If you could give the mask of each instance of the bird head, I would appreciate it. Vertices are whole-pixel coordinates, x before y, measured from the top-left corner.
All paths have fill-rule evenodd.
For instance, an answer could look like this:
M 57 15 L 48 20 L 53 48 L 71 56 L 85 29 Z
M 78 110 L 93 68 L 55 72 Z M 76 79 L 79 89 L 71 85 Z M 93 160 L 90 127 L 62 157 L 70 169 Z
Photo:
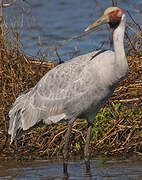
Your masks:
M 117 28 L 119 24 L 124 13 L 123 12 L 120 8 L 116 7 L 110 7 L 105 10 L 103 15 L 91 25 L 84 30 L 87 31 L 88 31 L 95 28 L 95 27 L 99 26 L 103 24 L 109 24 L 111 29 L 112 27 L 113 29 Z

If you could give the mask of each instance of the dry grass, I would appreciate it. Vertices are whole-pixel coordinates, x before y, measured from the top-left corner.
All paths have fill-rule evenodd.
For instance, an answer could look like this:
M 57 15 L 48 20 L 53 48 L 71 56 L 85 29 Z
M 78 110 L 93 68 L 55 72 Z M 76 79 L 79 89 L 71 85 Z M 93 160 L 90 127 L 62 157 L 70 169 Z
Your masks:
M 31 59 L 24 55 L 19 53 L 17 46 L 17 41 L 15 44 L 8 41 L 8 39 L 1 36 L 0 39 L 0 76 L 1 81 L 0 102 L 0 159 L 13 158 L 20 158 L 23 156 L 29 159 L 34 157 L 39 158 L 43 156 L 49 157 L 53 156 L 57 156 L 61 154 L 61 150 L 64 142 L 64 137 L 67 127 L 67 123 L 61 123 L 57 125 L 38 127 L 23 136 L 20 140 L 14 142 L 10 147 L 9 143 L 10 139 L 7 133 L 8 127 L 8 113 L 12 104 L 20 93 L 34 86 L 43 75 L 55 66 L 53 63 L 40 60 Z M 142 80 L 142 51 L 141 44 L 142 40 L 140 39 L 141 29 L 127 42 L 128 48 L 127 57 L 130 70 L 129 76 L 119 84 L 108 104 L 100 111 L 94 124 L 92 132 L 91 151 L 95 154 L 113 154 L 133 152 L 142 155 Z M 87 124 L 86 121 L 79 119 L 75 121 L 72 132 L 71 143 L 71 154 L 82 154 L 85 141 Z
M 30 155 L 38 157 L 47 156 L 56 156 L 61 154 L 61 151 L 64 140 L 64 136 L 67 128 L 67 123 L 61 123 L 57 125 L 38 127 L 34 129 L 30 132 L 24 135 L 19 141 L 15 141 L 13 145 L 9 146 L 9 137 L 7 136 L 8 122 L 8 117 L 7 115 L 11 105 L 19 94 L 25 90 L 30 88 L 34 86 L 43 75 L 49 70 L 55 66 L 48 62 L 43 62 L 39 60 L 32 60 L 21 54 L 17 51 L 13 50 L 8 50 L 3 43 L 1 48 L 2 64 L 2 90 L 0 93 L 1 100 L 0 103 L 0 146 L 1 158 L 13 157 L 14 158 L 21 158 L 23 155 L 29 158 L 31 157 Z M 120 83 L 109 103 L 109 106 L 107 104 L 104 109 L 109 107 L 113 115 L 110 122 L 104 122 L 98 118 L 98 122 L 102 121 L 102 125 L 100 122 L 99 130 L 101 126 L 100 136 L 96 139 L 92 138 L 91 147 L 92 152 L 97 153 L 99 152 L 108 154 L 123 153 L 127 151 L 130 152 L 130 151 L 134 152 L 141 153 L 141 146 L 142 142 L 141 131 L 142 123 L 140 117 L 140 113 L 142 113 L 142 80 L 141 76 L 142 72 L 142 57 L 138 54 L 134 54 L 128 57 L 128 61 L 130 69 L 130 73 L 128 77 Z M 84 120 L 77 120 L 74 124 L 72 136 L 72 147 L 71 145 L 72 154 L 78 154 L 83 151 L 85 140 L 87 124 Z M 119 103 L 123 103 L 124 108 L 116 112 L 115 104 Z M 133 115 L 128 111 L 134 111 Z M 94 130 L 98 131 L 94 124 Z M 103 126 L 107 126 L 106 130 Z M 100 114 L 103 114 L 103 109 Z M 103 117 L 106 119 L 108 117 Z M 109 115 L 108 119 L 110 119 Z

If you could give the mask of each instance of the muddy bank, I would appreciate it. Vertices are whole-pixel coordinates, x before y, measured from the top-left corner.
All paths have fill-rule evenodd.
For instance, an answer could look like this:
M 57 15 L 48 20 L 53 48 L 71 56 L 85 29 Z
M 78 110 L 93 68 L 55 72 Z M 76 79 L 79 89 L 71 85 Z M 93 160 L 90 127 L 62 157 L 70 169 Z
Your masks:
M 37 127 L 33 129 L 28 133 L 22 136 L 21 140 L 17 140 L 11 145 L 9 144 L 10 140 L 10 136 L 7 134 L 8 128 L 8 113 L 12 104 L 18 95 L 22 92 L 34 86 L 42 76 L 57 64 L 40 60 L 31 59 L 24 55 L 19 53 L 19 52 L 15 47 L 8 48 L 7 42 L 1 37 L 0 49 L 1 81 L 0 102 L 0 159 L 7 159 L 11 158 L 18 159 L 24 158 L 26 159 L 48 157 L 54 156 L 59 157 L 61 154 L 61 150 L 64 142 L 64 138 L 67 128 L 67 124 L 63 123 L 47 126 Z M 93 155 L 100 154 L 110 155 L 135 153 L 134 154 L 142 155 L 142 59 L 141 52 L 136 51 L 127 57 L 130 70 L 129 76 L 121 82 L 106 106 L 102 108 L 100 112 L 97 116 L 92 129 L 92 138 L 90 148 Z M 75 121 L 72 132 L 71 143 L 71 155 L 83 155 L 83 150 L 86 136 L 87 124 L 85 120 L 79 119 Z

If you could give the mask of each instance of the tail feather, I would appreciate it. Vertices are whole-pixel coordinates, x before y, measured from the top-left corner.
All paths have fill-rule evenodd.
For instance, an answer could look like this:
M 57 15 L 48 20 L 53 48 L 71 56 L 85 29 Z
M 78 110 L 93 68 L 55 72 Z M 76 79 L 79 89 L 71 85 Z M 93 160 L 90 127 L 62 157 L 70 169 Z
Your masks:
M 50 113 L 50 109 L 54 108 L 54 104 L 52 108 L 52 103 L 49 108 L 48 106 L 49 105 L 44 102 L 47 101 L 39 98 L 41 97 L 36 96 L 36 92 L 38 94 L 35 90 L 34 88 L 30 89 L 30 90 L 25 92 L 17 98 L 13 105 L 13 106 L 9 113 L 9 117 L 10 119 L 9 124 L 9 128 L 8 132 L 11 136 L 11 142 L 9 143 L 12 143 L 14 139 L 16 139 L 20 138 L 23 133 L 30 130 L 33 127 L 40 123 L 49 124 L 56 123 L 64 119 L 67 119 L 66 114 L 62 113 L 64 112 L 58 113 L 56 113 L 52 115 Z M 40 105 L 38 107 L 36 103 L 36 102 L 39 101 Z
M 18 138 L 23 134 L 21 133 L 23 130 L 21 116 L 22 118 L 22 112 L 24 108 L 25 103 L 28 99 L 28 94 L 29 92 L 26 93 L 24 93 L 18 97 L 14 103 L 12 108 L 9 113 L 9 117 L 10 119 L 9 124 L 9 128 L 8 132 L 11 136 L 11 142 L 9 143 L 12 143 L 15 138 Z

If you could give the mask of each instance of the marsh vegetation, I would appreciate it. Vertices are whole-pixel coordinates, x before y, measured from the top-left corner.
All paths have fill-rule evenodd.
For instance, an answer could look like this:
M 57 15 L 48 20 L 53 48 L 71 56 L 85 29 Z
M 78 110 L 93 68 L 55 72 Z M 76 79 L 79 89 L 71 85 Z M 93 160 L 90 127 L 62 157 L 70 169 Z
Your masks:
M 21 140 L 15 140 L 12 145 L 9 144 L 10 138 L 7 133 L 8 129 L 8 113 L 17 96 L 22 92 L 34 86 L 44 74 L 59 64 L 53 61 L 46 61 L 42 59 L 33 58 L 29 57 L 20 50 L 18 31 L 9 27 L 5 20 L 3 26 L 3 31 L 0 35 L 0 82 L 1 86 L 0 91 L 0 159 L 7 159 L 11 158 L 22 159 L 35 159 L 53 157 L 60 157 L 65 135 L 67 128 L 67 123 L 63 123 L 46 126 L 38 126 L 22 136 Z M 112 97 L 109 101 L 107 105 L 105 105 L 97 115 L 92 131 L 91 150 L 93 155 L 98 155 L 102 154 L 107 155 L 113 155 L 132 154 L 142 155 L 142 31 L 140 27 L 134 20 L 128 23 L 129 29 L 127 32 L 125 43 L 127 48 L 126 50 L 127 58 L 130 70 L 128 77 L 121 82 L 115 91 Z M 72 132 L 71 143 L 71 155 L 83 156 L 83 150 L 85 142 L 87 123 L 84 119 L 77 119 L 74 124 Z M 15 38 L 11 39 L 11 31 L 14 35 Z M 128 32 L 131 30 L 132 34 Z M 55 49 L 55 50 L 57 54 L 57 49 Z

